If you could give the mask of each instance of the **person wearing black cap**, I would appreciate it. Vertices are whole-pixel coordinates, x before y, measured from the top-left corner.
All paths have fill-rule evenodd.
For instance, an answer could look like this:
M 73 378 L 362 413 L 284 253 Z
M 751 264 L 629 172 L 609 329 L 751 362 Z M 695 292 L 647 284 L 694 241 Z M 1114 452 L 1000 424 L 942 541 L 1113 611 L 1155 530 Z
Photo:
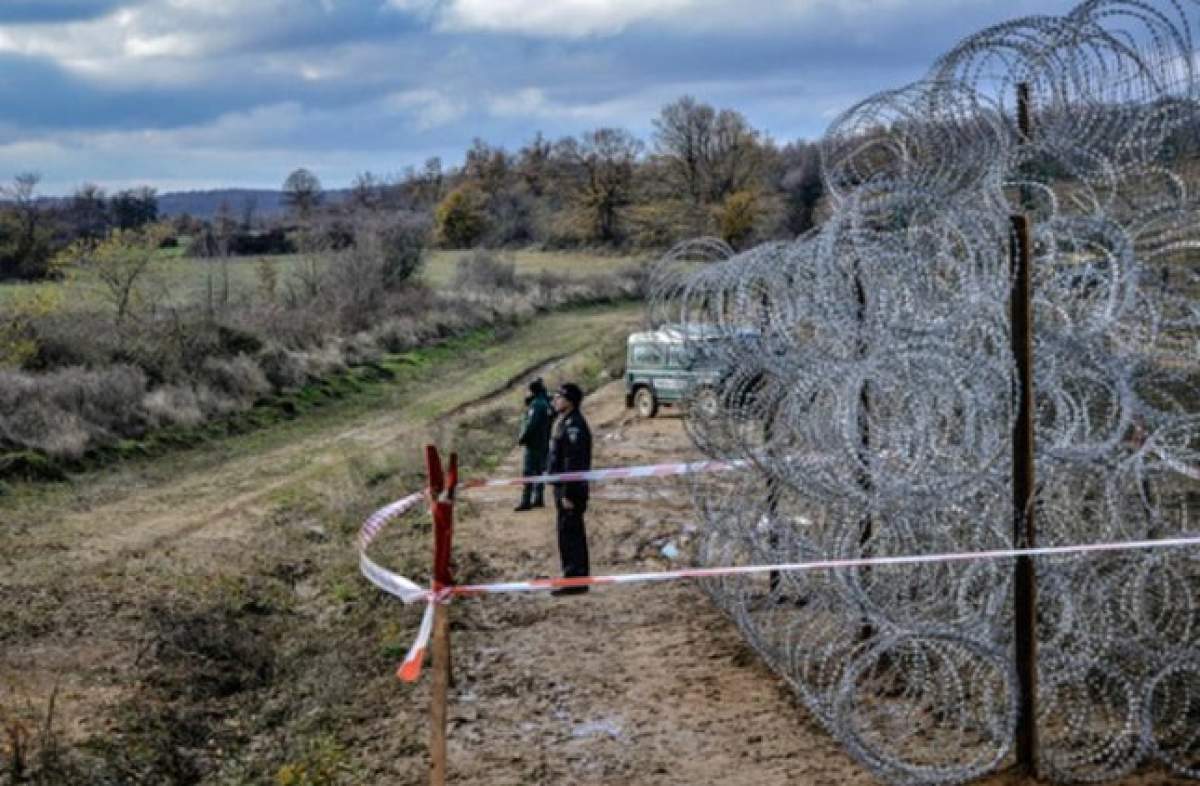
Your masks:
M 592 457 L 592 439 L 590 429 L 579 408 L 583 397 L 582 389 L 572 383 L 566 383 L 559 388 L 551 402 L 558 415 L 553 427 L 547 470 L 549 474 L 556 474 L 590 470 Z M 586 481 L 554 482 L 554 494 L 557 518 L 557 532 L 560 555 L 564 578 L 590 576 L 589 559 L 584 519 L 589 497 L 589 485 Z M 552 594 L 563 595 L 587 592 L 587 587 L 573 587 L 555 590 Z
M 552 407 L 545 385 L 539 377 L 529 384 L 530 395 L 526 398 L 527 408 L 518 439 L 518 445 L 524 446 L 523 476 L 528 477 L 540 475 L 545 471 L 547 454 L 549 448 L 552 414 Z M 524 483 L 520 502 L 514 510 L 519 511 L 526 511 L 536 507 L 544 507 L 544 483 Z

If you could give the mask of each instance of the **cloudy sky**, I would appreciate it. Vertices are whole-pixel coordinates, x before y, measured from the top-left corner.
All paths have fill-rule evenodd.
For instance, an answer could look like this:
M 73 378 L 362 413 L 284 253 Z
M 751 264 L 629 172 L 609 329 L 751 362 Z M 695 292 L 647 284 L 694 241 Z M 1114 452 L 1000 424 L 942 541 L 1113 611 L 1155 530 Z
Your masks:
M 309 167 L 331 188 L 345 186 L 362 170 L 387 175 L 436 155 L 455 165 L 474 136 L 515 149 L 540 130 L 551 138 L 602 126 L 621 126 L 649 140 L 652 119 L 662 105 L 684 94 L 743 112 L 753 124 L 779 140 L 818 137 L 832 118 L 859 98 L 918 78 L 936 56 L 965 34 L 1015 15 L 1066 12 L 1075 0 L 0 0 L 0 181 L 26 170 L 42 174 L 44 194 L 66 194 L 87 180 L 112 189 L 148 183 L 161 191 L 238 186 L 275 188 L 297 166 Z

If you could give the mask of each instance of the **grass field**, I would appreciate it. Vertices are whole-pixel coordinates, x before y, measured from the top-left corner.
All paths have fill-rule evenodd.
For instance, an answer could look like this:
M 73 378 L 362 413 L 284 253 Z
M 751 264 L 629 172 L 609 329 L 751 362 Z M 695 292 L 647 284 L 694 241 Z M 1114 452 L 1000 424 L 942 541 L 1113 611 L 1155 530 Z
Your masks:
M 226 275 L 231 298 L 252 297 L 260 290 L 264 268 L 273 269 L 280 289 L 284 287 L 289 278 L 303 273 L 306 267 L 327 264 L 322 260 L 298 254 L 209 260 L 184 257 L 181 249 L 163 249 L 154 284 L 166 292 L 165 301 L 179 304 L 204 301 L 210 285 L 217 290 L 224 288 Z M 648 261 L 649 257 L 644 258 L 583 252 L 554 252 L 529 250 L 495 252 L 501 259 L 513 262 L 519 274 L 553 273 L 560 276 L 575 277 L 612 272 L 631 264 Z M 86 303 L 103 298 L 98 282 L 84 270 L 74 272 L 67 281 L 30 284 L 16 283 L 0 284 L 0 309 L 6 303 L 39 292 L 70 292 L 70 300 Z M 444 288 L 453 281 L 458 261 L 469 252 L 454 250 L 435 250 L 428 253 L 421 277 L 434 288 Z

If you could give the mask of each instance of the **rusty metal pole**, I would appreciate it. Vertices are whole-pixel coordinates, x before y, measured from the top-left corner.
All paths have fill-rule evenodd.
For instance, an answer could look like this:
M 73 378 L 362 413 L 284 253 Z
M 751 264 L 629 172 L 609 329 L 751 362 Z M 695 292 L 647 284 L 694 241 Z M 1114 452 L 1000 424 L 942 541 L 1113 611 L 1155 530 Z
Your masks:
M 449 625 L 449 606 L 439 603 L 435 606 L 431 648 L 432 652 L 431 723 L 430 751 L 431 761 L 430 780 L 431 786 L 445 786 L 448 766 L 447 751 L 448 692 L 451 680 L 451 659 Z M 453 504 L 457 481 L 457 455 L 451 454 L 448 474 L 444 474 L 437 448 L 431 445 L 426 447 L 426 461 L 434 529 L 434 558 L 432 588 L 435 594 L 453 584 L 450 568 L 453 528 Z
M 1035 508 L 1035 455 L 1032 292 L 1031 280 L 1032 244 L 1030 220 L 1026 214 L 1029 199 L 1027 189 L 1022 187 L 1021 212 L 1011 217 L 1012 237 L 1012 278 L 1011 317 L 1012 342 L 1017 375 L 1016 390 L 1018 405 L 1013 431 L 1013 541 L 1016 548 L 1036 547 Z M 1014 627 L 1015 663 L 1020 692 L 1015 743 L 1018 765 L 1031 779 L 1038 777 L 1037 700 L 1036 570 L 1032 557 L 1017 557 L 1014 576 Z M 1022 144 L 1031 140 L 1032 126 L 1029 85 L 1018 84 L 1018 122 Z

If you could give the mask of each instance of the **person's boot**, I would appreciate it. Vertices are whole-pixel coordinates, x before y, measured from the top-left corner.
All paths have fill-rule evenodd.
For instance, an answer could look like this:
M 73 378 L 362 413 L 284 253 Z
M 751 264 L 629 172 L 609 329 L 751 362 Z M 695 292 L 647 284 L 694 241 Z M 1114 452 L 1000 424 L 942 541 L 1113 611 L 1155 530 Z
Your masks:
M 527 511 L 532 509 L 529 498 L 530 496 L 530 491 L 528 485 L 526 485 L 523 490 L 522 496 L 520 502 L 513 510 L 516 512 Z

